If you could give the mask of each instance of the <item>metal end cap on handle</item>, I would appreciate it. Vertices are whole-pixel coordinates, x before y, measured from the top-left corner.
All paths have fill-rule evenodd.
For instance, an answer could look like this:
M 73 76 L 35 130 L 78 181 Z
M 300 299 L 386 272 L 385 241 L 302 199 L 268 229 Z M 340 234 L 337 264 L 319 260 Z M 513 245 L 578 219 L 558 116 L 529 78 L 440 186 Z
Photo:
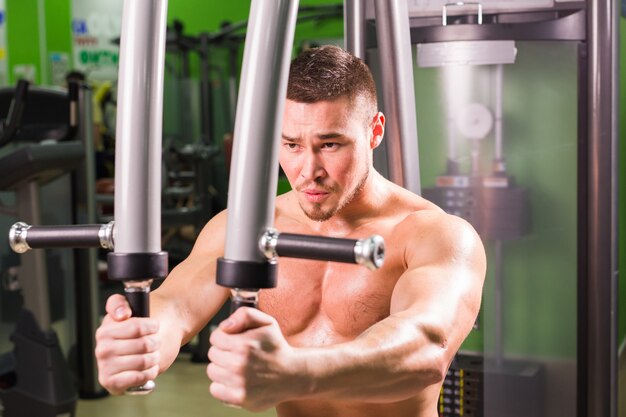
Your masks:
M 98 232 L 98 237 L 100 242 L 100 246 L 104 249 L 113 250 L 114 248 L 114 238 L 113 234 L 114 230 L 114 221 L 110 221 L 109 223 L 101 225 L 101 226 Z
M 277 248 L 279 233 L 276 229 L 268 228 L 265 232 L 261 237 L 259 241 L 259 247 L 268 260 L 275 260 L 278 256 L 276 248 Z
M 381 268 L 384 262 L 385 249 L 384 246 L 384 238 L 378 235 L 373 235 L 368 238 L 358 240 L 354 248 L 355 257 L 356 263 L 362 265 L 371 270 L 375 270 Z
M 155 390 L 156 386 L 155 382 L 151 380 L 149 380 L 144 384 L 140 386 L 135 387 L 131 387 L 126 390 L 126 393 L 130 395 L 144 395 L 149 394 Z
M 27 242 L 27 232 L 31 226 L 23 222 L 16 222 L 11 228 L 9 232 L 9 240 L 10 246 L 13 251 L 17 253 L 24 253 L 31 249 Z

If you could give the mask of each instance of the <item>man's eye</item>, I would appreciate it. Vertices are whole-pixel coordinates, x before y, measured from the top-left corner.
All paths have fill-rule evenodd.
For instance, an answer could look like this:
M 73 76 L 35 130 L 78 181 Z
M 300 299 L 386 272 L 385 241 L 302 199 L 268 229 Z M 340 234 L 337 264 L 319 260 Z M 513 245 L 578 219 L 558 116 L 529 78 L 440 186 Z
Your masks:
M 338 143 L 328 142 L 326 144 L 325 142 L 322 146 L 323 149 L 336 149 L 340 146 Z
M 298 144 L 294 143 L 291 143 L 289 142 L 284 144 L 289 150 L 297 150 L 298 148 Z

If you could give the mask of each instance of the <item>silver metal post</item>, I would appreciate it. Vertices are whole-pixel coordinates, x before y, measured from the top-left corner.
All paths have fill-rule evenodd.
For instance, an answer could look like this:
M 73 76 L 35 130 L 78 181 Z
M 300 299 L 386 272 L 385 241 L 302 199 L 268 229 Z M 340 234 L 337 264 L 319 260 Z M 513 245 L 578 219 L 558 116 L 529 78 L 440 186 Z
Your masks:
M 591 417 L 617 417 L 617 336 L 617 218 L 617 80 L 618 68 L 617 51 L 619 23 L 619 2 L 608 0 L 589 1 L 588 9 L 589 15 L 587 28 L 589 65 L 588 70 L 588 135 L 589 139 L 588 168 L 588 228 L 589 242 L 588 250 L 587 315 L 586 368 L 581 375 L 586 375 L 587 408 L 582 414 Z
M 124 0 L 119 75 L 115 180 L 115 252 L 125 253 L 148 252 L 159 252 L 161 248 L 161 203 L 160 199 L 161 179 L 162 115 L 165 31 L 167 11 L 167 0 Z
M 361 59 L 365 60 L 366 56 L 366 28 L 365 5 L 365 0 L 344 0 L 344 49 Z
M 259 239 L 264 232 L 273 225 L 275 199 L 278 175 L 278 145 L 281 132 L 290 57 L 299 2 L 295 0 L 253 0 L 251 4 L 237 108 L 233 152 L 229 183 L 227 232 L 224 258 L 239 261 L 268 262 L 258 246 Z
M 115 179 L 115 254 L 123 256 L 127 254 L 156 254 L 161 252 L 161 162 L 163 87 L 167 6 L 167 0 L 124 0 L 119 73 L 119 83 Z M 145 315 L 149 313 L 149 290 L 152 279 L 145 278 L 132 281 L 124 281 L 126 294 L 134 314 Z M 143 394 L 151 392 L 156 387 L 152 380 L 142 386 L 129 389 L 128 393 Z
M 50 330 L 51 327 L 48 281 L 45 250 L 35 250 L 24 253 L 21 258 L 21 263 L 19 275 L 24 297 L 24 307 L 31 311 L 43 332 Z M 21 218 L 30 223 L 41 224 L 41 217 L 39 191 L 39 184 L 35 181 L 31 181 L 22 185 L 16 189 L 16 200 L 18 211 L 21 215 Z
M 392 181 L 411 191 L 419 194 L 421 190 L 420 181 L 416 111 L 413 75 L 412 51 L 409 25 L 408 8 L 406 0 L 375 0 L 377 38 L 383 86 L 384 109 L 386 114 L 386 134 L 389 176 Z

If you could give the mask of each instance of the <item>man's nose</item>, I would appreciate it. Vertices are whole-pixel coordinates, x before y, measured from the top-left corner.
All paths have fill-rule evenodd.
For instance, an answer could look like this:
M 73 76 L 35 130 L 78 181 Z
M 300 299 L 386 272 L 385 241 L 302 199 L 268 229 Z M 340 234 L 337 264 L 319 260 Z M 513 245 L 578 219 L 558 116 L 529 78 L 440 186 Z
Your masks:
M 310 149 L 305 152 L 303 164 L 301 171 L 301 176 L 308 180 L 313 180 L 324 177 L 326 173 L 323 167 L 323 163 L 322 162 L 319 154 L 313 150 Z

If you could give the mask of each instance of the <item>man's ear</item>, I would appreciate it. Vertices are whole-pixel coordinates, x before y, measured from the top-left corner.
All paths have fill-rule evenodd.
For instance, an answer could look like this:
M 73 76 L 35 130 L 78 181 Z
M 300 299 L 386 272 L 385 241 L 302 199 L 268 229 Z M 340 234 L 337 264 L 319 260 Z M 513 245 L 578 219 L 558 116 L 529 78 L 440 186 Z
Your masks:
M 378 112 L 374 117 L 371 124 L 371 129 L 372 135 L 370 141 L 370 146 L 372 150 L 378 147 L 382 141 L 384 134 L 385 117 L 382 112 Z

